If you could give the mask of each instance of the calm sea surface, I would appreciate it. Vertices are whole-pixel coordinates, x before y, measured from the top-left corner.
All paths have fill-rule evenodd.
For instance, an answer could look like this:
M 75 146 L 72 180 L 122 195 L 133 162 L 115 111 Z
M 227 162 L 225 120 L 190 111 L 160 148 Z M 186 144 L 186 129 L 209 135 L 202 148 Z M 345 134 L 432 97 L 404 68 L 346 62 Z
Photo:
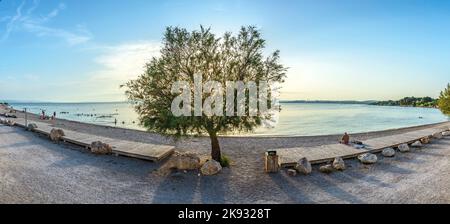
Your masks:
M 450 118 L 444 115 L 437 109 L 422 108 L 390 107 L 350 104 L 284 103 L 282 103 L 282 110 L 279 115 L 278 124 L 273 128 L 260 128 L 252 135 L 313 135 L 340 134 L 344 132 L 361 132 L 374 131 L 420 125 L 441 122 L 450 120 Z M 121 127 L 134 129 L 145 130 L 139 124 L 138 118 L 132 107 L 126 103 L 15 103 L 10 105 L 17 109 L 27 108 L 30 112 L 38 114 L 43 110 L 50 115 L 56 112 L 57 117 L 72 120 L 103 125 L 115 126 L 114 122 L 117 118 L 117 127 Z

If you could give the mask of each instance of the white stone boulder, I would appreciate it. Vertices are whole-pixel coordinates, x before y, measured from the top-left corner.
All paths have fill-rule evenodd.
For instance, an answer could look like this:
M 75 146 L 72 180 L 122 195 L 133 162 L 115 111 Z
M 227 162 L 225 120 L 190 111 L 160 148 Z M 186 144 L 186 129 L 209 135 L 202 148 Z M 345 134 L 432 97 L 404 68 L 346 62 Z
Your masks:
M 418 141 L 414 142 L 412 145 L 411 143 L 411 147 L 418 148 L 422 147 L 423 145 L 421 141 Z
M 358 158 L 359 161 L 364 164 L 373 164 L 377 162 L 377 156 L 374 154 L 368 153 L 364 153 L 366 154 L 359 155 Z
M 419 141 L 423 144 L 429 144 L 430 142 L 430 138 L 426 137 L 423 138 Z
M 6 124 L 9 126 L 15 126 L 15 121 L 11 120 L 7 120 Z
M 395 156 L 395 150 L 392 148 L 385 148 L 384 150 L 383 148 L 382 155 L 385 157 L 391 157 Z
M 335 158 L 332 165 L 334 169 L 339 170 L 337 171 L 342 171 L 346 169 L 346 166 L 344 160 L 340 157 L 336 157 L 338 158 Z
M 289 176 L 296 176 L 297 175 L 297 171 L 294 169 L 289 169 L 286 171 Z
M 320 172 L 328 174 L 333 172 L 334 170 L 332 165 L 330 164 L 326 165 L 324 165 L 319 168 L 319 170 Z
M 209 160 L 202 166 L 200 170 L 202 175 L 206 176 L 210 176 L 218 174 L 222 169 L 222 167 L 220 163 L 214 160 Z
M 442 132 L 436 132 L 438 133 L 433 134 L 433 138 L 438 139 L 442 139 L 443 137 Z
M 161 176 L 165 176 L 169 174 L 174 170 L 195 170 L 200 168 L 200 158 L 198 155 L 191 153 L 174 153 L 174 155 L 164 164 L 160 167 L 156 173 Z
M 198 169 L 200 166 L 200 158 L 198 155 L 191 153 L 186 153 L 184 154 L 180 154 L 173 157 L 168 161 L 172 168 L 176 168 L 179 170 L 191 170 Z
M 63 136 L 65 136 L 64 130 L 60 129 L 53 128 L 50 133 L 50 139 L 55 142 L 56 142 L 60 141 Z
M 28 124 L 28 128 L 27 126 L 28 130 L 33 131 L 39 127 L 34 123 L 32 123 Z
M 108 144 L 104 143 L 100 141 L 94 141 L 96 142 L 92 142 L 90 148 L 91 148 L 91 152 L 98 155 L 104 155 L 112 153 L 112 147 Z
M 410 146 L 409 148 L 408 144 L 402 144 L 398 146 L 399 151 L 403 153 L 411 151 L 410 150 Z
M 441 133 L 443 134 L 441 135 L 446 136 L 450 136 L 450 131 L 445 131 Z
M 312 171 L 312 167 L 310 163 L 306 157 L 302 157 L 304 158 L 300 158 L 295 167 L 295 171 L 296 170 L 300 173 L 306 175 L 311 173 Z

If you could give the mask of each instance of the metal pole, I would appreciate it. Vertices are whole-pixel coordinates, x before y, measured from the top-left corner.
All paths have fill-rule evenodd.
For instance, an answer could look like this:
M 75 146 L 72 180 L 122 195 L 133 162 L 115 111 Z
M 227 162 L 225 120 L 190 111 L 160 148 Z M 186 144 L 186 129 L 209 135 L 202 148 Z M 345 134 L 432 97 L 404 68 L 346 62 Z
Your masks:
M 28 127 L 27 114 L 27 108 L 24 108 L 25 114 L 25 126 Z

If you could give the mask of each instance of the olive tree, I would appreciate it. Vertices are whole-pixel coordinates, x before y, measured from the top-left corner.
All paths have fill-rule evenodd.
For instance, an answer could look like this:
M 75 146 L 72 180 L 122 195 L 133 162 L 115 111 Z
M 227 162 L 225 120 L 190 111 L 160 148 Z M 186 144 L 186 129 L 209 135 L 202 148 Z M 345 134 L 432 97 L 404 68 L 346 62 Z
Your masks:
M 145 72 L 136 79 L 128 81 L 125 85 L 127 97 L 134 105 L 142 125 L 150 131 L 172 136 L 178 138 L 183 136 L 200 135 L 208 135 L 211 141 L 211 157 L 217 161 L 221 161 L 221 153 L 218 135 L 233 132 L 247 132 L 253 130 L 267 120 L 272 118 L 271 113 L 259 113 L 243 116 L 227 114 L 224 104 L 215 101 L 211 104 L 224 112 L 222 116 L 207 114 L 203 111 L 198 113 L 186 105 L 182 105 L 187 112 L 182 115 L 173 113 L 173 100 L 180 96 L 180 92 L 173 88 L 174 83 L 179 82 L 188 83 L 190 86 L 183 86 L 184 94 L 189 97 L 185 104 L 195 105 L 196 102 L 204 103 L 218 91 L 200 91 L 200 101 L 196 98 L 192 100 L 191 96 L 199 97 L 195 85 L 196 77 L 201 79 L 202 83 L 213 81 L 220 84 L 219 91 L 223 91 L 230 81 L 255 82 L 260 90 L 262 82 L 270 88 L 284 81 L 286 69 L 279 61 L 280 57 L 278 50 L 266 55 L 264 51 L 266 42 L 262 39 L 261 34 L 254 26 L 242 27 L 236 35 L 228 32 L 219 37 L 204 27 L 190 32 L 185 29 L 177 27 L 168 27 L 164 34 L 160 56 L 152 58 L 145 66 Z M 244 108 L 248 113 L 251 103 L 249 98 L 250 90 L 246 89 L 245 94 Z M 236 99 L 231 102 L 224 103 L 234 105 L 231 111 L 238 111 L 238 103 Z M 269 91 L 267 101 L 268 107 L 274 107 Z M 225 101 L 225 94 L 217 95 Z M 237 89 L 233 89 L 233 96 L 237 93 Z M 258 101 L 258 109 L 262 101 Z

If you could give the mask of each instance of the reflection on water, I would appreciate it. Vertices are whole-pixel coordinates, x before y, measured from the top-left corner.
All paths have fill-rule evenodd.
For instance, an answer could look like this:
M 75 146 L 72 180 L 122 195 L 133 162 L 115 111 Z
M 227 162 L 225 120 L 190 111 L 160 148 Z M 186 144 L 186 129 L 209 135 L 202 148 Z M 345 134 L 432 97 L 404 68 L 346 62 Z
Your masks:
M 387 107 L 366 105 L 332 104 L 284 103 L 279 118 L 278 124 L 273 128 L 260 128 L 251 134 L 262 135 L 314 135 L 337 134 L 345 132 L 365 132 L 420 125 L 440 122 L 450 120 L 437 109 L 423 108 L 393 107 Z M 49 104 L 41 103 L 11 104 L 16 109 L 22 109 L 26 107 L 32 113 L 40 114 L 41 110 L 45 110 L 47 114 L 51 116 L 56 111 L 57 117 L 72 120 L 103 125 L 113 126 L 143 130 L 145 129 L 139 125 L 137 115 L 129 104 L 125 103 L 53 103 Z
M 140 127 L 137 115 L 129 104 L 120 102 L 122 103 L 44 103 L 10 104 L 16 109 L 21 110 L 26 107 L 30 113 L 41 114 L 41 110 L 45 110 L 46 115 L 52 116 L 55 111 L 58 119 L 60 118 L 77 121 L 102 125 L 113 126 L 135 129 L 144 130 L 144 128 Z
M 264 128 L 257 130 L 256 134 L 283 135 L 312 135 L 341 134 L 345 132 L 355 133 L 360 132 L 374 131 L 413 126 L 442 122 L 450 119 L 445 116 L 437 109 L 425 108 L 397 107 L 388 107 L 367 105 L 351 104 L 317 104 L 295 103 L 281 105 L 283 109 L 280 114 L 278 125 L 274 128 L 269 130 Z

